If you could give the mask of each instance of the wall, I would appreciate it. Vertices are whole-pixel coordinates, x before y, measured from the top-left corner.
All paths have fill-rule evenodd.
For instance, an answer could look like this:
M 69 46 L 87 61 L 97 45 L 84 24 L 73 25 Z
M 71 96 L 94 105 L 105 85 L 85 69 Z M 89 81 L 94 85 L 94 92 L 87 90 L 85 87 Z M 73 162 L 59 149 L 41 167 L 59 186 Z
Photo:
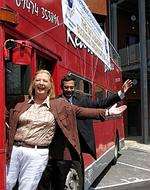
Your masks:
M 107 14 L 107 0 L 85 0 L 86 3 L 92 12 L 98 14 L 106 16 Z

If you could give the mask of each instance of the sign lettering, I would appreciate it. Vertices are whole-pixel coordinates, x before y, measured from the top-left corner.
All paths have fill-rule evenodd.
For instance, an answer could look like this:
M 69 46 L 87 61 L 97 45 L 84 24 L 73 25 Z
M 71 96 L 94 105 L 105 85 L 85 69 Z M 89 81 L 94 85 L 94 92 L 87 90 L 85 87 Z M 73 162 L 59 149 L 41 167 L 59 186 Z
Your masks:
M 36 3 L 34 1 L 28 0 L 15 0 L 16 6 L 28 11 L 29 13 L 30 11 L 32 15 L 41 16 L 41 19 L 43 19 L 54 24 L 59 25 L 59 16 L 57 14 L 50 10 L 45 9 L 47 8 L 41 7 Z

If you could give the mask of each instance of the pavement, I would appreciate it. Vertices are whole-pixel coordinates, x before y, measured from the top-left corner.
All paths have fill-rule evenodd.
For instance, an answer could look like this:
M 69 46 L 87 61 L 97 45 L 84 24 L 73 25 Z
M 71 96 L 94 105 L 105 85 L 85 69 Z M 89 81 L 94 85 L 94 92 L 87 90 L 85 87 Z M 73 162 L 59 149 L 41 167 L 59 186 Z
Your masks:
M 143 143 L 143 139 L 140 137 L 127 137 L 129 138 L 125 139 L 125 149 L 131 148 L 134 149 L 142 150 L 148 152 L 150 152 L 150 139 L 147 144 L 145 144 Z
M 120 151 L 120 155 L 119 157 L 116 165 L 111 165 L 111 164 L 104 170 L 95 183 L 91 188 L 91 190 L 150 190 L 150 161 L 149 163 L 150 157 L 150 141 L 146 144 L 143 143 L 141 137 L 128 137 L 125 141 L 125 147 L 124 149 Z

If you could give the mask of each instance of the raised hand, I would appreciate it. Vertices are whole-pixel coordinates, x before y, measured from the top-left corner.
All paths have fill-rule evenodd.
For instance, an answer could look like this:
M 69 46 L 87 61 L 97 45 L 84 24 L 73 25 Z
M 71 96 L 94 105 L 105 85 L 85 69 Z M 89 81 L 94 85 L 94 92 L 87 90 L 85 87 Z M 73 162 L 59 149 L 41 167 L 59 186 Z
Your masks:
M 132 80 L 128 79 L 127 79 L 122 86 L 122 90 L 125 94 L 133 85 L 133 84 Z

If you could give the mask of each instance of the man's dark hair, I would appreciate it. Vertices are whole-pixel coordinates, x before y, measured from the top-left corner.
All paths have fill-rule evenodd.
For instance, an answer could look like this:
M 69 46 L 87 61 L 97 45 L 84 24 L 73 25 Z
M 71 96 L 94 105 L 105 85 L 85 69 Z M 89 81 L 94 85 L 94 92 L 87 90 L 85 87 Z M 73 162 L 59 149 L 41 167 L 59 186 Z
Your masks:
M 61 80 L 61 88 L 63 88 L 64 84 L 64 82 L 67 82 L 73 80 L 76 86 L 76 81 L 74 77 L 71 75 L 68 74 L 64 76 Z

